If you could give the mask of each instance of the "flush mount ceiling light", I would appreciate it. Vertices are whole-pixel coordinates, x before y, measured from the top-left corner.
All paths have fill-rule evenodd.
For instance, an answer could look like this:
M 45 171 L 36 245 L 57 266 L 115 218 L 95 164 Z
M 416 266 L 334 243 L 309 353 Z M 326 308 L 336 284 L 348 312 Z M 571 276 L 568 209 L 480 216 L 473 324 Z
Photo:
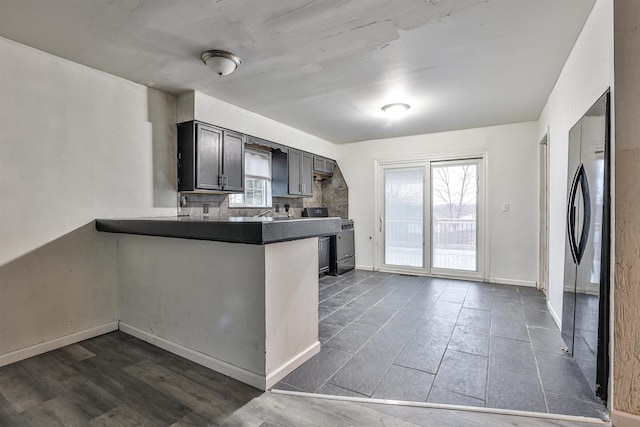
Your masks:
M 221 50 L 210 50 L 202 53 L 201 58 L 205 65 L 220 76 L 225 76 L 231 74 L 240 65 L 241 61 L 239 57 L 229 52 Z
M 392 118 L 397 118 L 403 116 L 410 108 L 409 104 L 401 103 L 394 103 L 385 105 L 381 108 L 384 113 L 388 116 Z

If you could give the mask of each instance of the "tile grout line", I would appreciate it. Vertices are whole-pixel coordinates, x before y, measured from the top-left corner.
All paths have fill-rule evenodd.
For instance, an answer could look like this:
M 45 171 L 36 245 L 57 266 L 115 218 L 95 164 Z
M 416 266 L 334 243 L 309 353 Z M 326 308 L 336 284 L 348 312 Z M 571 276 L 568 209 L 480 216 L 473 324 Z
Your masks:
M 325 382 L 313 392 L 315 393 L 321 388 L 325 386 L 328 382 L 329 383 L 338 387 L 340 387 L 355 393 L 362 394 L 354 390 L 331 383 L 330 382 L 331 378 L 348 363 L 349 363 L 362 348 L 373 339 L 373 337 L 379 333 L 385 325 L 389 322 L 391 318 L 381 326 L 378 329 L 356 352 L 343 364 L 332 374 L 331 374 Z M 360 318 L 364 313 L 362 314 L 352 321 L 346 326 L 345 326 L 343 330 L 347 328 L 350 325 L 356 322 L 358 318 Z M 375 392 L 375 391 L 379 385 L 378 383 L 372 392 L 372 396 Z M 385 298 L 393 292 L 392 290 L 391 292 L 381 299 L 380 301 Z M 384 283 L 384 281 L 388 280 L 388 278 L 387 278 L 382 282 L 380 284 Z M 383 377 L 387 375 L 388 369 Z M 371 308 L 375 307 L 375 305 L 371 307 Z M 404 281 L 400 283 L 404 283 Z M 392 364 L 393 366 L 393 361 Z
M 489 348 L 487 358 L 487 367 L 485 379 L 485 408 L 489 407 L 488 406 L 489 381 L 489 375 L 491 355 L 491 351 L 493 344 L 492 328 L 493 326 L 493 316 L 491 316 L 493 308 L 493 297 L 492 299 L 491 304 L 492 310 L 488 313 L 490 313 L 489 320 L 490 318 L 489 337 Z
M 459 317 L 463 307 L 464 301 L 468 293 L 468 288 L 462 303 L 460 303 L 461 308 L 454 322 L 454 326 L 452 331 L 447 340 L 447 343 L 445 347 L 445 350 L 439 362 L 434 374 L 434 380 L 431 386 L 425 402 L 428 400 L 435 385 L 436 379 L 441 366 L 444 359 L 444 356 L 449 348 L 449 344 Z M 446 284 L 444 289 L 443 289 L 430 309 L 429 314 L 435 305 L 440 299 L 442 293 L 446 288 Z M 450 392 L 457 393 L 451 390 L 444 389 Z M 464 395 L 460 393 L 456 394 Z M 447 301 L 442 300 L 446 303 Z M 423 322 L 427 319 L 425 318 Z
M 355 393 L 362 394 L 354 390 L 349 389 L 345 387 L 339 386 L 330 382 L 331 378 L 339 371 L 348 363 L 352 360 L 355 356 L 367 343 L 371 341 L 371 339 L 389 322 L 387 322 L 381 326 L 359 349 L 348 359 L 341 365 L 328 377 L 326 381 L 321 384 L 313 393 L 316 394 L 318 390 L 325 386 L 327 384 L 331 384 L 336 386 L 350 391 Z M 390 279 L 391 276 L 386 278 L 378 284 L 374 286 L 369 290 L 362 294 L 356 297 L 352 300 L 345 304 L 346 305 L 352 302 L 356 299 L 361 297 L 375 288 L 381 285 L 385 282 Z M 364 313 L 363 313 L 355 319 L 350 322 L 345 326 L 343 328 L 340 332 L 336 333 L 333 338 L 345 329 L 357 321 L 357 319 L 361 317 Z M 379 300 L 381 300 L 387 297 L 392 291 L 384 297 Z M 336 311 L 344 307 L 343 306 L 336 310 Z M 365 277 L 362 281 L 367 279 Z M 375 305 L 371 307 L 372 309 Z M 360 283 L 361 281 L 356 283 Z M 329 340 L 325 341 L 328 342 Z M 333 347 L 328 347 L 331 348 Z M 340 349 L 335 349 L 338 350 Z M 342 351 L 344 350 L 339 350 Z M 344 352 L 347 353 L 349 352 Z
M 337 308 L 322 319 L 319 319 L 319 322 L 327 318 L 332 315 L 339 310 L 343 308 L 347 305 L 376 288 L 384 283 L 389 278 L 385 278 L 384 280 L 377 284 L 371 286 L 371 288 L 361 294 L 358 295 L 353 298 Z M 346 291 L 356 285 L 371 277 L 370 276 L 357 282 L 351 285 L 339 292 L 329 297 L 322 301 L 323 302 Z M 319 301 L 319 306 L 321 303 Z
M 324 320 L 357 299 L 364 295 L 368 293 L 377 287 L 383 284 L 383 283 L 390 278 L 386 278 L 378 284 L 372 286 L 370 289 L 359 295 L 355 297 L 351 300 L 347 302 L 321 319 L 318 319 L 318 324 Z M 339 292 L 325 299 L 324 301 L 328 300 L 328 299 L 341 293 L 358 284 L 372 276 L 372 275 L 353 284 Z M 325 341 L 325 343 L 332 339 L 345 329 L 349 324 L 354 323 L 352 321 L 330 337 L 330 338 Z M 340 326 L 339 324 L 334 326 Z M 319 306 L 321 303 L 319 301 Z
M 537 377 L 539 382 L 543 397 L 545 405 L 546 413 L 550 413 L 548 402 L 547 395 L 542 382 L 538 359 L 536 355 L 535 351 L 533 347 L 533 343 L 529 329 L 528 321 L 526 319 L 526 313 L 525 315 L 525 326 L 527 330 L 527 334 L 529 337 L 529 342 L 534 360 L 536 367 Z M 518 290 L 518 294 L 520 297 L 520 293 Z M 524 312 L 524 307 L 523 310 Z
M 384 379 L 391 369 L 395 364 L 395 362 L 402 352 L 406 347 L 411 339 L 415 334 L 419 327 L 418 327 L 407 341 L 402 348 L 395 357 L 388 368 L 385 373 L 380 380 L 376 385 L 373 390 L 372 395 L 373 396 Z M 376 334 L 385 326 L 390 322 L 393 317 L 397 314 L 399 310 L 405 306 L 420 290 L 423 287 L 429 282 L 426 279 L 423 284 L 413 293 L 401 307 L 397 309 L 395 314 L 388 319 L 382 326 Z M 401 284 L 407 281 L 408 279 L 401 283 Z M 434 376 L 434 382 L 435 380 L 435 374 Z M 395 366 L 400 366 L 399 364 Z
M 331 383 L 330 382 L 330 381 L 336 373 L 349 363 L 361 349 L 369 343 L 373 338 L 376 335 L 381 331 L 383 327 L 387 325 L 393 316 L 390 317 L 384 324 L 380 326 L 372 336 L 367 340 L 363 344 L 353 355 L 332 374 L 331 374 L 325 382 L 319 387 L 318 387 L 314 393 L 316 393 L 320 388 L 324 387 L 328 383 L 345 389 L 355 393 L 362 394 L 354 390 Z M 350 324 L 356 323 L 357 319 L 361 317 L 364 313 L 362 314 L 352 321 L 346 326 L 345 326 L 343 330 L 347 328 Z M 395 291 L 394 289 L 382 298 L 379 300 L 381 301 Z M 374 394 L 377 389 L 378 385 L 379 387 L 379 382 L 374 389 L 373 393 L 372 391 L 372 395 Z M 386 371 L 381 380 L 382 381 L 388 372 L 390 368 Z M 399 283 L 399 286 L 406 282 L 409 278 L 408 278 L 403 281 L 404 282 Z M 389 279 L 389 277 L 382 282 L 380 284 Z M 404 306 L 406 305 L 406 301 L 405 304 L 399 308 L 405 307 Z M 405 346 L 406 348 L 407 343 L 403 348 L 404 351 Z M 394 360 L 395 363 L 396 358 L 397 360 L 398 355 Z M 391 365 L 395 364 L 392 361 Z M 371 308 L 375 307 L 375 305 L 373 305 Z M 397 315 L 397 312 L 399 309 L 395 311 Z M 427 283 L 427 281 L 423 284 L 423 285 Z M 419 290 L 419 288 L 416 292 L 416 294 Z M 414 293 L 412 296 L 415 295 Z

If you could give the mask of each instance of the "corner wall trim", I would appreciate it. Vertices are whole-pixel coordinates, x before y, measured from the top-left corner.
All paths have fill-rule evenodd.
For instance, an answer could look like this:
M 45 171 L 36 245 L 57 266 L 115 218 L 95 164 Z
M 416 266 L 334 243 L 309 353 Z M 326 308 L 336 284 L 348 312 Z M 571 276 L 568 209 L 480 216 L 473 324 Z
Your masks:
M 640 416 L 620 411 L 614 410 L 611 411 L 611 419 L 613 427 L 637 427 L 640 423 Z
M 119 322 L 119 329 L 123 332 L 133 336 L 172 353 L 230 377 L 261 390 L 266 390 L 266 377 L 233 365 L 192 349 L 147 332 L 122 322 Z
M 118 330 L 118 321 L 115 321 L 77 332 L 58 338 L 4 354 L 0 355 L 0 367 L 54 350 L 88 339 L 93 338 L 111 332 Z
M 549 312 L 553 318 L 560 331 L 562 331 L 561 321 L 558 315 L 553 308 L 548 299 L 546 302 L 547 307 Z
M 316 342 L 296 355 L 288 361 L 279 367 L 273 372 L 267 375 L 266 380 L 266 389 L 269 389 L 294 370 L 310 358 L 320 352 L 321 347 L 319 341 Z

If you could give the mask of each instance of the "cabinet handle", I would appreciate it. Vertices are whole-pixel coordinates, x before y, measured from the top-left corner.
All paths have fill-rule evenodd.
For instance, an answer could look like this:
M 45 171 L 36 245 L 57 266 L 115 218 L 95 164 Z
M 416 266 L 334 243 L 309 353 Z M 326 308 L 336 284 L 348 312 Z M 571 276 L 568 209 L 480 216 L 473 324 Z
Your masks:
M 218 178 L 218 186 L 220 186 L 220 187 L 224 185 L 223 175 L 219 175 Z
M 306 185 L 304 184 L 302 184 L 302 193 L 305 193 L 306 187 Z

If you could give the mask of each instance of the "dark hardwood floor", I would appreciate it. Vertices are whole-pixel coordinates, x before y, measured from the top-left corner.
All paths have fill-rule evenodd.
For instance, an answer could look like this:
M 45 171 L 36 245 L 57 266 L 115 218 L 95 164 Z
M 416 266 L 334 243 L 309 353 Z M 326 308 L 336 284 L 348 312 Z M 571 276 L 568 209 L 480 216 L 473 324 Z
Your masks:
M 417 408 L 336 401 L 286 395 L 260 391 L 120 332 L 114 332 L 0 368 L 0 426 L 174 426 L 400 426 L 545 426 L 586 426 L 591 424 L 427 408 Z

